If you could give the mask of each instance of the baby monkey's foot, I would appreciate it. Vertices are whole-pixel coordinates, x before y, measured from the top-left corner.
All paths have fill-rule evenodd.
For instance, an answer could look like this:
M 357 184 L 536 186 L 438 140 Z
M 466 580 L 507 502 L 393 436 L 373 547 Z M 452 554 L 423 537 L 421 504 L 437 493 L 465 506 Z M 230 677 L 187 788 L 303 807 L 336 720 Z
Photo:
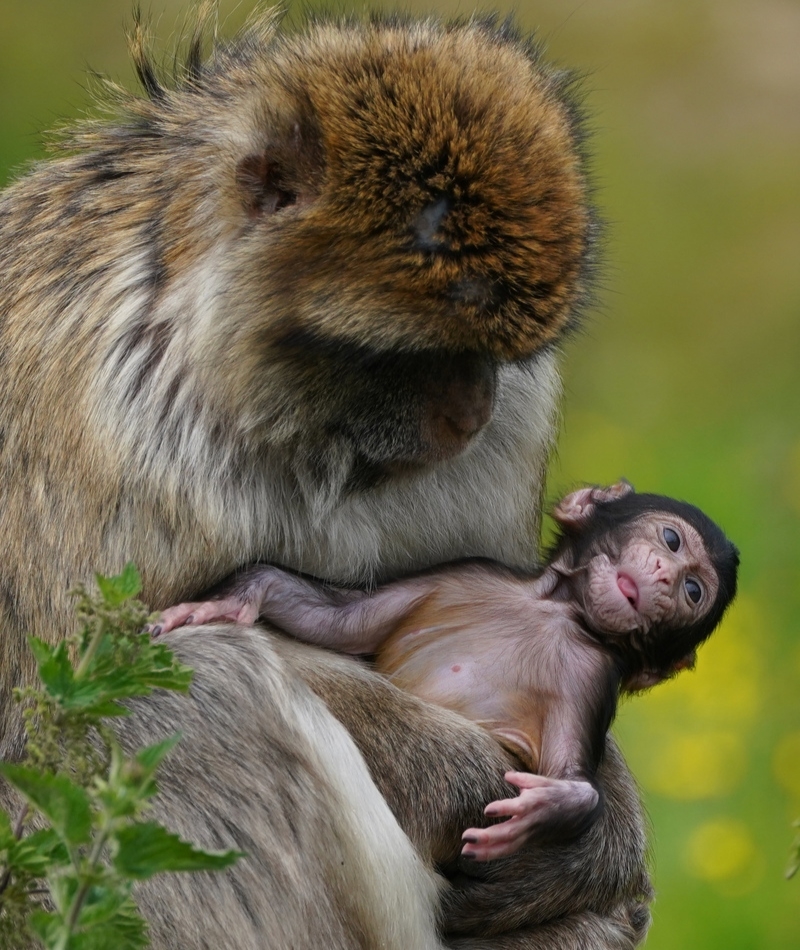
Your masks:
M 547 832 L 548 837 L 554 832 L 568 836 L 571 831 L 578 830 L 600 801 L 598 792 L 589 782 L 559 779 L 523 772 L 507 772 L 505 776 L 506 781 L 520 789 L 518 796 L 493 802 L 485 808 L 484 813 L 487 817 L 509 816 L 507 820 L 486 828 L 471 828 L 464 832 L 462 856 L 479 861 L 487 861 L 513 854 L 538 832 Z
M 162 612 L 155 624 L 149 625 L 148 630 L 155 637 L 184 625 L 199 625 L 222 621 L 251 624 L 258 619 L 258 606 L 235 596 L 229 596 L 218 599 L 199 602 L 187 602 L 172 607 Z

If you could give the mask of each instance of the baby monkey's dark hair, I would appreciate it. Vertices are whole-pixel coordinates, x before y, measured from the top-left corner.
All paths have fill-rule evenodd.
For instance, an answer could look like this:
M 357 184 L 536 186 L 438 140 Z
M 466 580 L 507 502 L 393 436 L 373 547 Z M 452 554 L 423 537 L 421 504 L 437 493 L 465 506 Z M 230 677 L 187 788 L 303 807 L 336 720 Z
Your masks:
M 736 595 L 739 551 L 716 523 L 694 505 L 665 496 L 631 491 L 621 497 L 595 501 L 594 510 L 583 525 L 562 525 L 560 534 L 551 552 L 551 559 L 571 549 L 575 566 L 581 564 L 601 537 L 623 537 L 633 529 L 637 521 L 652 515 L 673 516 L 687 523 L 698 532 L 718 579 L 718 590 L 712 603 L 693 624 L 658 624 L 646 634 L 632 633 L 631 644 L 636 656 L 622 656 L 625 667 L 630 663 L 667 674 L 707 639 L 720 622 L 726 610 Z

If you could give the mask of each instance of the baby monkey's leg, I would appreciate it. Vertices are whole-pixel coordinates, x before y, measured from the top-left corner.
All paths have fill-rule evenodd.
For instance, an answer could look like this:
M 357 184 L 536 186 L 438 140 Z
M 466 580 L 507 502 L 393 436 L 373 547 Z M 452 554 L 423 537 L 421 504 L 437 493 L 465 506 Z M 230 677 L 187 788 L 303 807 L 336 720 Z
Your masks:
M 222 588 L 218 596 L 204 601 L 184 603 L 165 610 L 151 631 L 155 636 L 183 625 L 196 625 L 226 620 L 249 624 L 261 617 L 302 641 L 350 653 L 374 653 L 394 628 L 427 593 L 425 582 L 420 580 L 396 582 L 371 592 L 337 589 L 297 575 L 272 565 L 255 565 L 236 576 Z
M 514 798 L 496 800 L 485 807 L 484 814 L 488 817 L 510 816 L 507 820 L 483 829 L 471 828 L 464 832 L 462 855 L 482 862 L 514 854 L 527 840 L 534 838 L 573 837 L 586 827 L 599 802 L 599 794 L 596 788 L 587 781 L 560 779 L 524 772 L 506 772 L 505 780 L 521 789 L 520 795 Z

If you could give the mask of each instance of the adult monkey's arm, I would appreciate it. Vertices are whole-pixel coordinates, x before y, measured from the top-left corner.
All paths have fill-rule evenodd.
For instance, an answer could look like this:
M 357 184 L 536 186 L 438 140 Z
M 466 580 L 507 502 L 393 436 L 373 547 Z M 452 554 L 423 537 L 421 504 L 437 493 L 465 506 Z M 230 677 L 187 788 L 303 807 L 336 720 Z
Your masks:
M 443 869 L 453 884 L 443 896 L 445 932 L 452 937 L 474 937 L 478 942 L 455 942 L 454 946 L 540 950 L 633 947 L 643 939 L 651 918 L 647 906 L 652 895 L 646 864 L 646 843 L 641 807 L 636 787 L 615 745 L 611 739 L 597 777 L 605 793 L 605 807 L 593 827 L 572 842 L 527 847 L 509 858 L 478 864 L 459 860 L 462 830 L 471 825 L 485 823 L 482 810 L 491 799 L 516 794 L 501 778 L 507 769 L 519 765 L 482 729 L 456 715 L 423 702 L 399 690 L 357 662 L 277 638 L 276 648 L 346 726 L 365 757 L 375 782 L 419 852 Z
M 156 817 L 207 847 L 236 847 L 247 854 L 236 866 L 220 875 L 175 875 L 142 884 L 136 896 L 150 925 L 154 950 L 198 950 L 210 946 L 234 946 L 239 950 L 297 950 L 324 945 L 331 950 L 437 950 L 440 946 L 498 950 L 630 950 L 644 937 L 649 921 L 645 845 L 637 796 L 613 744 L 598 775 L 606 791 L 606 810 L 588 833 L 571 843 L 526 849 L 507 859 L 458 868 L 462 828 L 480 821 L 484 803 L 512 790 L 501 779 L 511 760 L 487 733 L 463 719 L 402 692 L 357 662 L 248 627 L 209 627 L 180 629 L 164 637 L 196 671 L 191 697 L 157 693 L 136 705 L 135 715 L 120 725 L 126 743 L 151 742 L 180 728 L 184 737 L 160 774 Z M 450 879 L 441 893 L 444 937 L 438 939 L 434 922 L 436 885 L 428 869 L 435 861 Z M 312 691 L 326 698 L 331 710 L 350 730 L 370 769 L 373 785 L 353 744 Z M 375 786 L 383 792 L 401 827 L 384 808 Z M 407 832 L 422 859 L 416 858 L 400 828 Z

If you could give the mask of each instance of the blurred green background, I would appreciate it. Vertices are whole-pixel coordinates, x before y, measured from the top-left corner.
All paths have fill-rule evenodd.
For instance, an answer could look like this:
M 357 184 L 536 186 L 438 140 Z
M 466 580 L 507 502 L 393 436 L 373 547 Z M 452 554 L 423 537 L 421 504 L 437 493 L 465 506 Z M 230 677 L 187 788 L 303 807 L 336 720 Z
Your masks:
M 624 474 L 639 488 L 685 497 L 707 510 L 740 546 L 743 557 L 740 598 L 721 629 L 701 652 L 698 670 L 623 706 L 617 729 L 652 817 L 653 860 L 658 895 L 648 945 L 653 950 L 800 947 L 800 880 L 783 880 L 800 801 L 800 268 L 800 4 L 795 0 L 546 0 L 516 6 L 521 25 L 538 30 L 554 60 L 582 71 L 594 128 L 595 175 L 609 230 L 606 272 L 600 306 L 584 331 L 567 346 L 564 432 L 551 475 L 551 496 L 578 482 L 609 482 Z M 131 83 L 122 26 L 130 22 L 131 0 L 6 0 L 0 35 L 0 181 L 42 152 L 41 132 L 83 112 L 90 100 L 85 75 L 90 67 Z M 181 23 L 183 4 L 154 0 L 150 8 L 153 27 L 166 50 Z M 223 0 L 221 10 L 231 31 L 242 21 L 248 6 Z M 443 2 L 435 10 L 465 14 L 472 8 Z M 414 2 L 410 9 L 427 13 L 432 7 Z

